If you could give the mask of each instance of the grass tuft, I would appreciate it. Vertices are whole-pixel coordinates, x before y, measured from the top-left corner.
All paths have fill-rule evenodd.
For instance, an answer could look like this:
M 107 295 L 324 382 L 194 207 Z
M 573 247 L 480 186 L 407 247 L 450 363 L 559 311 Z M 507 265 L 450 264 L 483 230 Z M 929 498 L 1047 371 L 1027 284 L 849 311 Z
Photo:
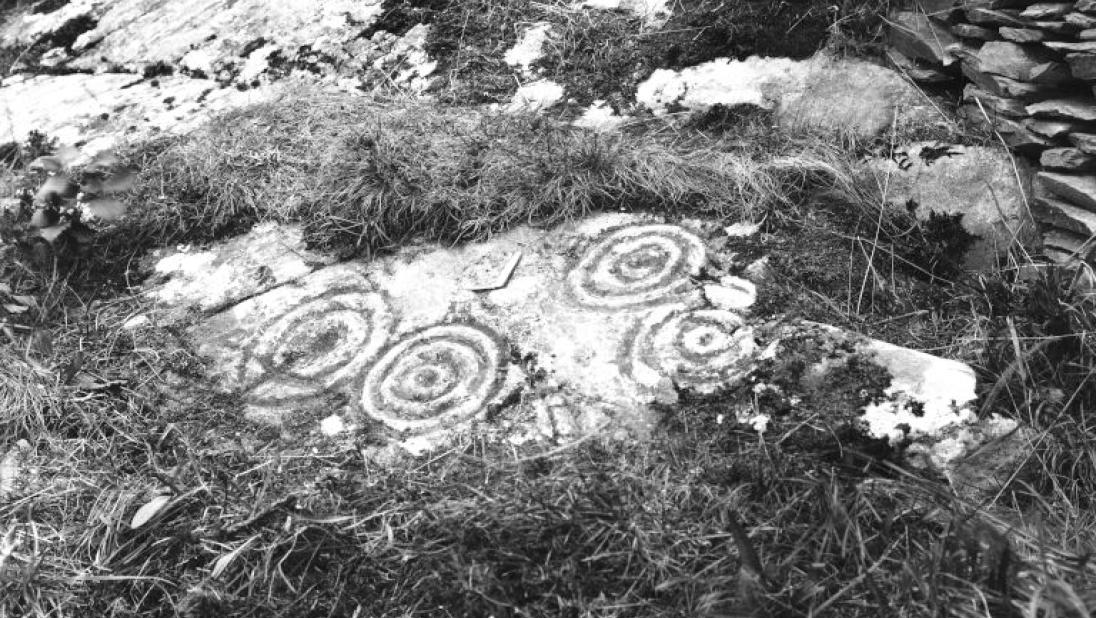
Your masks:
M 314 244 L 351 253 L 385 251 L 413 239 L 455 242 L 478 240 L 521 223 L 551 225 L 604 209 L 658 210 L 672 214 L 707 214 L 726 217 L 754 217 L 789 201 L 810 184 L 837 169 L 821 157 L 802 152 L 762 152 L 737 139 L 648 132 L 600 134 L 572 128 L 540 118 L 491 114 L 467 108 L 442 108 L 404 101 L 399 106 L 370 104 L 351 98 L 315 95 L 234 112 L 190 137 L 165 139 L 134 154 L 142 173 L 133 217 L 124 232 L 127 243 L 153 232 L 157 243 L 215 238 L 241 231 L 257 221 L 301 221 Z

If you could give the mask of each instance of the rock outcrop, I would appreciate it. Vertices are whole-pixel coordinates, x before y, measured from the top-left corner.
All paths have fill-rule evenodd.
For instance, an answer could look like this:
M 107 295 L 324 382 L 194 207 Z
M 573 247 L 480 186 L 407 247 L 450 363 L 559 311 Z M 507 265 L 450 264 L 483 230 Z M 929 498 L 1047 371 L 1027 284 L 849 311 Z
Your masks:
M 913 143 L 895 151 L 895 157 L 873 160 L 873 167 L 888 178 L 886 199 L 897 208 L 907 207 L 922 221 L 929 219 L 933 214 L 960 215 L 963 228 L 974 237 L 972 245 L 963 256 L 963 266 L 969 270 L 990 270 L 998 266 L 997 261 L 1009 248 L 1017 244 L 1031 246 L 1035 233 L 1027 197 L 1030 193 L 1031 171 L 1023 161 L 1014 162 L 1005 149 L 998 147 L 950 145 L 942 146 L 933 142 Z
M 752 57 L 743 60 L 719 59 L 677 71 L 659 68 L 637 88 L 636 102 L 659 114 L 679 108 L 698 111 L 717 105 L 727 106 L 746 105 L 772 110 L 782 128 L 794 130 L 816 130 L 849 135 L 859 139 L 871 139 L 897 123 L 901 127 L 929 124 L 939 119 L 938 115 L 918 92 L 895 71 L 865 61 L 836 59 L 821 54 L 806 60 Z
M 989 3 L 981 0 L 912 0 L 907 8 L 893 16 L 890 37 L 892 59 L 915 79 L 926 83 L 949 71 L 953 78 L 964 80 L 962 112 L 969 120 L 994 130 L 1007 144 L 1041 170 L 1035 175 L 1030 211 L 1042 228 L 1045 255 L 1057 262 L 1076 265 L 1096 258 L 1093 222 L 1096 218 L 1096 101 L 1096 2 L 1035 2 L 1028 0 Z
M 0 78 L 0 143 L 24 141 L 32 129 L 58 139 L 60 145 L 77 146 L 90 155 L 125 139 L 143 139 L 160 132 L 185 133 L 220 112 L 272 100 L 282 88 L 289 92 L 305 88 L 358 92 L 363 76 L 383 76 L 385 82 L 419 93 L 426 88 L 436 65 L 423 50 L 430 27 L 420 24 L 397 36 L 383 30 L 371 31 L 382 10 L 380 0 L 326 2 L 206 0 L 186 4 L 162 0 L 76 0 L 53 10 L 13 10 L 0 25 L 0 49 L 17 50 L 7 76 Z
M 208 78 L 231 82 L 250 64 L 265 63 L 275 55 L 286 63 L 315 52 L 335 59 L 350 60 L 358 35 L 381 14 L 381 0 L 329 0 L 309 4 L 291 0 L 200 0 L 182 3 L 169 0 L 78 0 L 50 13 L 28 13 L 10 21 L 0 29 L 0 48 L 33 44 L 70 24 L 83 24 L 65 51 L 73 55 L 63 63 L 67 68 L 92 71 L 125 70 L 142 74 L 148 67 L 184 65 Z
M 865 440 L 885 442 L 946 473 L 953 461 L 1016 425 L 1001 421 L 987 429 L 969 405 L 976 399 L 976 375 L 966 364 L 877 341 L 820 324 L 794 319 L 761 320 L 750 313 L 764 283 L 754 270 L 720 271 L 738 231 L 713 221 L 687 220 L 672 224 L 652 215 L 604 214 L 550 230 L 521 227 L 487 241 L 453 248 L 430 245 L 408 247 L 389 257 L 324 266 L 289 254 L 276 259 L 276 246 L 284 242 L 291 254 L 299 236 L 293 230 L 266 226 L 202 252 L 186 251 L 163 257 L 150 293 L 160 308 L 149 319 L 154 323 L 183 319 L 194 347 L 206 358 L 218 389 L 241 396 L 250 419 L 275 426 L 291 439 L 322 440 L 365 436 L 382 451 L 429 449 L 469 430 L 510 441 L 567 440 L 591 433 L 637 437 L 649 436 L 661 405 L 715 396 L 726 405 L 728 418 L 761 431 L 780 431 L 801 422 L 806 398 L 822 404 L 834 425 L 855 428 Z M 219 289 L 238 291 L 231 297 L 216 293 L 195 304 L 177 292 L 194 286 L 196 272 L 206 270 L 217 279 Z M 258 263 L 280 265 L 277 273 L 256 274 Z

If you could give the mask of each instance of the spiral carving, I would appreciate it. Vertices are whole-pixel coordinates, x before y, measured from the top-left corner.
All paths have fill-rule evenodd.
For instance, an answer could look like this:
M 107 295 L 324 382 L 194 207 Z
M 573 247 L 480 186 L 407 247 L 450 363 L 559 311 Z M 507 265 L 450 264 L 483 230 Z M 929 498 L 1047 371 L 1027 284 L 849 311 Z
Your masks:
M 607 232 L 591 246 L 568 275 L 569 288 L 578 304 L 592 308 L 621 308 L 652 305 L 689 288 L 689 276 L 697 274 L 704 264 L 706 257 L 704 245 L 700 238 L 684 229 L 673 225 L 658 224 L 627 227 Z
M 466 323 L 453 323 L 432 326 L 407 335 L 390 347 L 366 373 L 360 392 L 362 410 L 367 415 L 399 431 L 423 432 L 448 427 L 472 418 L 498 395 L 505 380 L 509 351 L 502 337 L 482 325 Z

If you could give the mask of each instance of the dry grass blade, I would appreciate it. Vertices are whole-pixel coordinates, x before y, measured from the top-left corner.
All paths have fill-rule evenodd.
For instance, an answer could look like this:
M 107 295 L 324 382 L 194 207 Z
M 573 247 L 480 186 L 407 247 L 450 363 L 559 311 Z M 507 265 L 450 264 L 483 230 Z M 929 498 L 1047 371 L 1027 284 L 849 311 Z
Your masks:
M 227 553 L 219 557 L 214 563 L 210 573 L 210 578 L 215 579 L 220 578 L 224 573 L 241 554 L 246 551 L 261 537 L 258 533 L 249 538 L 238 547 Z
M 136 529 L 140 528 L 148 523 L 167 506 L 172 501 L 172 497 L 168 495 L 157 495 L 137 509 L 132 518 L 129 525 L 131 529 Z

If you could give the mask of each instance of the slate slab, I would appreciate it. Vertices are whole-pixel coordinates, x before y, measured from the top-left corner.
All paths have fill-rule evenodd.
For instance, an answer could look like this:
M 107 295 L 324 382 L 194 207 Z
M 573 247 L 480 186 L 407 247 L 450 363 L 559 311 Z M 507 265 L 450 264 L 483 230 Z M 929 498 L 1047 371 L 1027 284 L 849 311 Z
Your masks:
M 1078 148 L 1064 147 L 1060 148 L 1052 148 L 1042 152 L 1040 158 L 1040 164 L 1046 169 L 1073 172 L 1079 172 L 1096 171 L 1096 156 L 1083 152 Z
M 1036 174 L 1036 180 L 1050 192 L 1080 207 L 1090 211 L 1096 212 L 1096 176 L 1089 174 L 1068 174 L 1043 171 Z

